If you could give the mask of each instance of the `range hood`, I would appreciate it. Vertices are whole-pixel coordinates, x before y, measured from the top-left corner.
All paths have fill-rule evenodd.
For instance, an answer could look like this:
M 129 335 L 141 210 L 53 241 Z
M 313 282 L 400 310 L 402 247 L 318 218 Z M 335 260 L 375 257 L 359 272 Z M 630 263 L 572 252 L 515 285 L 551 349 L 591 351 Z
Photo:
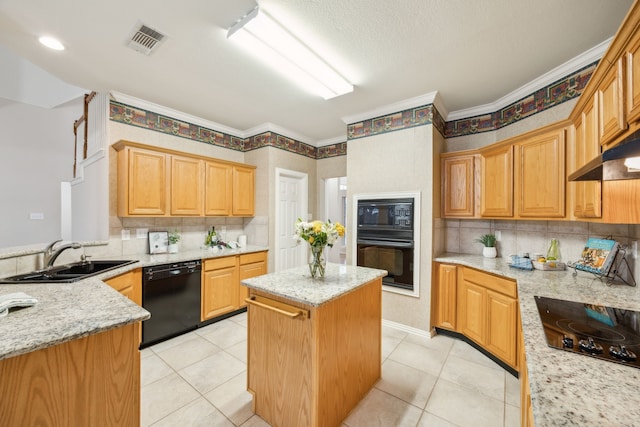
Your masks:
M 568 176 L 568 181 L 606 181 L 636 179 L 640 179 L 640 167 L 635 165 L 631 167 L 625 165 L 625 161 L 630 158 L 638 158 L 640 162 L 640 131 L 636 131 L 618 145 L 604 152 L 599 156 L 589 162 Z

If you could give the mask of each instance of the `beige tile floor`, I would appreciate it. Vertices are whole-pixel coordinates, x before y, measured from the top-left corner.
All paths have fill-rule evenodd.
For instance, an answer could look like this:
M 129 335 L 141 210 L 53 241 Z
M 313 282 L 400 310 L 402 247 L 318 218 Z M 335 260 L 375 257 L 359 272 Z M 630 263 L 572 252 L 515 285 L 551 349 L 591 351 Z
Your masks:
M 382 378 L 344 421 L 343 427 L 378 426 L 445 427 L 458 426 L 519 427 L 519 381 L 485 356 L 464 342 L 441 335 L 430 339 L 383 326 L 383 355 Z M 141 426 L 237 426 L 248 427 L 269 426 L 251 411 L 251 396 L 246 390 L 246 335 L 247 317 L 244 313 L 142 350 L 141 367 Z

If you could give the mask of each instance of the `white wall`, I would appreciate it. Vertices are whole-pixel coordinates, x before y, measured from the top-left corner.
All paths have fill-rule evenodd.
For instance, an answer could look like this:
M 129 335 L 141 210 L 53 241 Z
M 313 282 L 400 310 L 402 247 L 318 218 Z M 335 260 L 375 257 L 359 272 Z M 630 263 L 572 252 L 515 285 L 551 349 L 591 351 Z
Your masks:
M 60 182 L 72 180 L 74 155 L 73 148 L 73 122 L 81 116 L 83 109 L 83 99 L 78 99 L 52 109 L 36 107 L 25 104 L 7 102 L 0 106 L 0 127 L 2 131 L 0 142 L 2 153 L 0 157 L 0 169 L 2 173 L 0 181 L 0 238 L 0 248 L 46 243 L 61 238 L 61 203 Z M 44 220 L 29 220 L 30 213 L 44 213 Z

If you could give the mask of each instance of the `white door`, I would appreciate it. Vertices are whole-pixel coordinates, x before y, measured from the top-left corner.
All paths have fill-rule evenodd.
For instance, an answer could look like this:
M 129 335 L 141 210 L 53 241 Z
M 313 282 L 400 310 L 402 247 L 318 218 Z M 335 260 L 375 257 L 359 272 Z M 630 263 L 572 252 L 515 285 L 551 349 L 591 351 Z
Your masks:
M 295 228 L 295 223 L 299 217 L 307 221 L 308 179 L 307 174 L 277 168 L 276 173 L 276 249 L 275 270 L 280 271 L 302 265 L 306 262 L 306 243 L 302 242 L 298 244 L 294 238 Z

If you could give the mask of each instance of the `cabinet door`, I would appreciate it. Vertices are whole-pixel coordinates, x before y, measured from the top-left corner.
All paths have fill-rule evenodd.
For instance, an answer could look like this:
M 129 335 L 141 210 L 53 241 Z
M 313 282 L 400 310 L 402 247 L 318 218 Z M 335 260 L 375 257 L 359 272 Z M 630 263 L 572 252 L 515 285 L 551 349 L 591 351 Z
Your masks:
M 225 265 L 210 270 L 209 260 L 205 261 L 205 270 L 202 276 L 202 307 L 201 320 L 206 320 L 238 309 L 238 293 L 239 281 L 237 261 L 236 256 L 213 260 L 219 261 L 219 265 Z
M 203 183 L 203 164 L 202 160 L 194 158 L 172 155 L 171 158 L 171 215 L 178 216 L 201 216 L 203 211 L 202 193 Z
M 214 216 L 214 215 L 227 216 L 231 215 L 232 207 L 232 166 L 228 164 L 208 161 L 205 165 L 205 215 Z
M 166 206 L 167 182 L 166 154 L 147 150 L 129 148 L 120 152 L 121 159 L 119 167 L 120 174 L 126 173 L 126 176 L 119 175 L 120 181 L 119 197 L 122 203 L 126 196 L 126 203 L 119 207 L 120 216 L 138 215 L 151 216 L 159 216 L 167 214 Z
M 142 299 L 141 284 L 142 276 L 141 269 L 139 268 L 134 270 L 112 278 L 105 280 L 106 283 L 113 288 L 139 305 L 142 305 Z
M 626 55 L 627 62 L 626 79 L 627 89 L 626 93 L 627 101 L 627 117 L 628 123 L 632 123 L 640 119 L 640 32 L 635 36 L 635 40 L 631 42 Z
M 246 279 L 263 275 L 267 273 L 267 252 L 261 252 L 259 253 L 240 255 L 239 280 L 241 281 Z M 248 288 L 240 284 L 239 289 L 238 307 L 243 307 L 247 305 L 245 301 L 248 296 Z
M 513 217 L 513 146 L 504 146 L 499 148 L 481 152 L 481 216 L 488 217 Z
M 246 167 L 237 166 L 233 166 L 233 185 L 232 208 L 232 214 L 238 216 L 253 216 L 255 211 L 255 169 Z
M 443 216 L 448 217 L 470 217 L 474 216 L 474 155 L 445 158 L 442 159 L 443 200 Z
M 565 217 L 565 188 L 566 184 L 565 169 L 565 146 L 564 129 L 558 129 L 529 139 L 517 145 L 516 182 L 516 187 L 518 203 L 518 215 L 522 217 L 540 218 L 551 217 Z
M 456 330 L 457 300 L 457 267 L 454 265 L 442 264 L 438 264 L 437 267 L 436 297 L 433 299 L 436 301 L 434 326 L 452 330 Z
M 623 58 L 620 58 L 607 74 L 597 91 L 597 95 L 599 104 L 599 135 L 600 145 L 604 145 L 610 142 L 627 128 L 627 125 L 624 108 L 624 93 L 623 89 L 624 73 L 624 63 Z
M 598 138 L 597 101 L 597 95 L 591 104 L 587 105 L 576 125 L 574 170 L 578 169 L 594 158 L 600 155 L 601 148 Z M 601 181 L 578 181 L 573 183 L 575 189 L 574 202 L 574 216 L 588 218 L 598 218 L 602 216 L 602 204 Z
M 517 301 L 518 300 L 487 289 L 486 297 L 487 305 L 487 331 L 485 343 L 487 350 L 512 366 L 517 367 L 517 311 Z
M 466 280 L 463 275 L 459 283 L 458 296 L 458 331 L 481 345 L 485 344 L 486 326 L 486 291 L 484 287 L 477 285 Z

